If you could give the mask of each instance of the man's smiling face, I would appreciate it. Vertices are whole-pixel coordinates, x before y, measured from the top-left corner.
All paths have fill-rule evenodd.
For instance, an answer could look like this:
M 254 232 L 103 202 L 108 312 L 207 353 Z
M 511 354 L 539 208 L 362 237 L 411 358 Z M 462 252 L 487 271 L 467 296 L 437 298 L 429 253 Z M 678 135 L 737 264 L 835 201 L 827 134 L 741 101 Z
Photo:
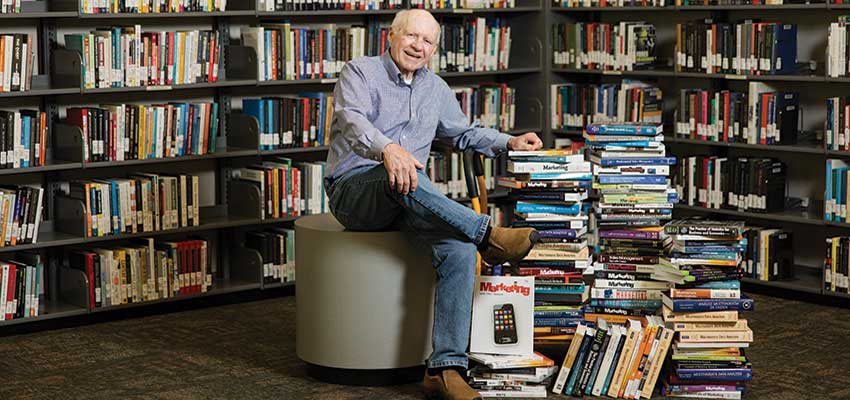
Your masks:
M 406 23 L 397 31 L 392 29 L 389 36 L 391 56 L 404 76 L 408 76 L 426 65 L 436 50 L 439 33 L 439 26 L 430 14 L 411 13 L 406 19 Z

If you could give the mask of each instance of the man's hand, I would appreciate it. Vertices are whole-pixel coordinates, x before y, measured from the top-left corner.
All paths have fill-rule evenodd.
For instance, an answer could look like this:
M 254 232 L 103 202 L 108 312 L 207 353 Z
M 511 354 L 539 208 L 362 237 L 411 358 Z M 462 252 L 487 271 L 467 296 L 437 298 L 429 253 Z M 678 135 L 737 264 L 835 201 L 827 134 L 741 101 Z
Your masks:
M 423 165 L 407 151 L 399 145 L 394 143 L 390 143 L 382 150 L 383 160 L 384 164 L 389 176 L 389 184 L 391 189 L 395 190 L 404 195 L 416 189 L 418 182 L 417 169 L 425 169 Z
M 510 150 L 526 151 L 527 150 L 538 150 L 542 148 L 543 144 L 539 137 L 533 132 L 527 132 L 525 134 L 511 138 L 507 144 L 507 148 Z

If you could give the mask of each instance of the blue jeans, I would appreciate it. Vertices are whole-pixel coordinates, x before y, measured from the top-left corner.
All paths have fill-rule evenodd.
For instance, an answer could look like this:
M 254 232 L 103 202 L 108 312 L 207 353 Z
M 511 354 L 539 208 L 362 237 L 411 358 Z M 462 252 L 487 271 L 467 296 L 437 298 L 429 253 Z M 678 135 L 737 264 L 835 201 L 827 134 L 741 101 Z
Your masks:
M 428 251 L 437 274 L 434 320 L 432 335 L 433 352 L 428 361 L 428 366 L 432 368 L 451 366 L 467 367 L 466 351 L 469 343 L 472 298 L 474 281 L 477 245 L 482 241 L 489 223 L 489 216 L 479 214 L 440 193 L 423 172 L 419 171 L 417 189 L 404 196 L 390 189 L 388 175 L 383 164 L 359 167 L 345 173 L 326 186 L 331 212 L 346 229 L 373 231 L 399 228 L 409 240 Z

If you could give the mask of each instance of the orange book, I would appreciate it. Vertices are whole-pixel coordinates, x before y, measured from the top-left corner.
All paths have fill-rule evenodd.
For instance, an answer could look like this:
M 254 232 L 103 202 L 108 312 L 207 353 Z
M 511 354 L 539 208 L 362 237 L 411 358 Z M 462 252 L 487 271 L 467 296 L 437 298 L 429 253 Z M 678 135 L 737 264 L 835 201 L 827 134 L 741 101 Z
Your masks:
M 3 78 L 5 71 L 4 72 L 5 54 L 5 48 L 6 42 L 4 37 L 0 37 L 0 92 L 7 91 L 8 88 L 4 88 L 3 85 L 4 80 Z
M 653 350 L 657 350 L 658 341 L 660 340 L 662 331 L 661 327 L 655 324 L 652 328 L 647 345 L 644 350 L 644 352 L 641 356 L 636 368 L 629 380 L 627 386 L 629 393 L 625 394 L 628 399 L 635 399 L 635 392 L 637 392 L 637 398 L 640 398 L 639 384 L 649 362 L 650 358 L 654 356 Z
M 632 360 L 632 364 L 625 375 L 622 382 L 617 396 L 618 398 L 623 397 L 629 382 L 636 373 L 639 365 L 644 354 L 646 353 L 654 338 L 653 329 L 655 328 L 648 326 L 644 328 L 643 336 L 636 357 Z
M 680 23 L 676 23 L 676 34 L 675 47 L 676 57 L 678 58 L 682 50 L 681 41 L 681 33 L 682 27 Z M 677 59 L 675 63 L 675 72 L 681 72 L 682 70 L 681 60 Z M 678 3 L 681 0 L 677 0 Z
M 712 45 L 709 63 L 711 66 L 710 73 L 717 73 L 717 67 L 714 62 L 715 56 L 717 53 L 717 27 L 716 23 L 711 25 Z

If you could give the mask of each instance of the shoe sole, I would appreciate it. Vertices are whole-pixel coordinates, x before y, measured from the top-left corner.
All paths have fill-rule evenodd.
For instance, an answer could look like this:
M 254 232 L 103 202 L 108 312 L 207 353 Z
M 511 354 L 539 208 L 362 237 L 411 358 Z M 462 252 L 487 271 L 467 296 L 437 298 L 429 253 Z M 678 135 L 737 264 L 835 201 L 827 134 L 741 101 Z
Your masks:
M 535 230 L 530 233 L 529 238 L 531 245 L 527 250 L 522 256 L 515 260 L 509 260 L 511 264 L 515 264 L 526 257 L 529 254 L 533 247 L 535 243 L 537 243 L 539 239 L 539 233 Z
M 491 265 L 497 265 L 505 263 L 515 264 L 522 260 L 529 254 L 533 247 L 533 245 L 539 241 L 539 233 L 535 230 L 530 233 L 528 238 L 531 244 L 525 252 L 521 256 L 516 259 L 494 260 L 494 262 L 489 261 L 485 257 L 484 261 Z

